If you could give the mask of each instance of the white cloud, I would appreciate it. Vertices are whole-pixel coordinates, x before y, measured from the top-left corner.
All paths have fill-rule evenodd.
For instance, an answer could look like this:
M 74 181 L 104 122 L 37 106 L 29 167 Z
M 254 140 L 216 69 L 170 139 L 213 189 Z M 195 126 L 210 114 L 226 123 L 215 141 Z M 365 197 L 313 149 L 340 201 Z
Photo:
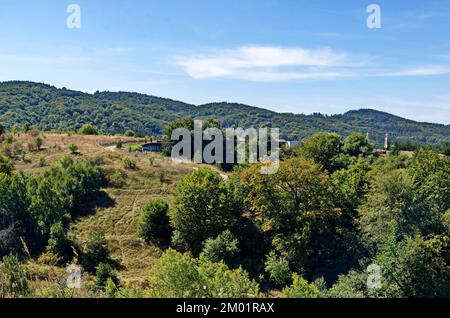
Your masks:
M 424 66 L 412 67 L 399 70 L 382 70 L 369 67 L 367 59 L 356 58 L 346 53 L 338 53 L 329 48 L 313 50 L 302 48 L 286 48 L 270 46 L 246 46 L 231 50 L 224 50 L 204 55 L 178 57 L 175 62 L 191 77 L 195 79 L 226 78 L 266 82 L 302 80 L 322 80 L 344 78 L 367 77 L 391 77 L 424 76 L 450 74 L 450 67 L 443 65 Z
M 393 77 L 416 76 L 424 76 L 441 75 L 450 74 L 450 67 L 446 66 L 439 65 L 435 65 L 433 66 L 427 66 L 417 67 L 405 69 L 398 71 L 388 72 L 379 74 L 378 76 L 383 77 Z
M 303 73 L 288 71 L 278 71 L 274 69 L 293 67 L 331 67 L 344 66 L 347 62 L 347 58 L 346 54 L 338 54 L 328 48 L 319 50 L 311 50 L 299 48 L 263 47 L 261 46 L 247 46 L 232 50 L 227 50 L 219 52 L 215 54 L 205 56 L 185 57 L 177 58 L 177 64 L 183 67 L 188 74 L 195 79 L 199 79 L 223 77 L 230 77 L 253 80 L 283 80 L 309 78 L 334 77 L 338 74 L 332 74 L 328 72 L 316 71 L 311 71 Z
M 35 63 L 44 64 L 68 64 L 81 63 L 89 61 L 91 59 L 88 57 L 75 56 L 67 55 L 43 56 L 35 55 L 22 55 L 4 54 L 0 54 L 0 60 L 5 61 L 11 62 L 30 63 L 37 64 Z

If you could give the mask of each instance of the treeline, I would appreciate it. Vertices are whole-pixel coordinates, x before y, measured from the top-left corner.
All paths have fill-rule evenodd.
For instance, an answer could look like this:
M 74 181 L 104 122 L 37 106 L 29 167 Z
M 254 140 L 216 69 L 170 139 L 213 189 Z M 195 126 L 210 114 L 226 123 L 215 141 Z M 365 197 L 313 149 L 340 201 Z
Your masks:
M 374 110 L 365 110 L 351 111 L 342 115 L 328 116 L 320 114 L 307 115 L 281 114 L 272 111 L 240 104 L 225 103 L 216 103 L 196 106 L 172 100 L 142 94 L 122 92 L 98 92 L 91 94 L 65 89 L 58 89 L 49 85 L 30 82 L 2 82 L 0 86 L 0 121 L 4 122 L 8 129 L 20 129 L 25 126 L 34 126 L 43 131 L 78 131 L 85 124 L 90 124 L 96 127 L 101 134 L 125 134 L 129 129 L 139 136 L 161 136 L 165 126 L 178 119 L 186 117 L 201 118 L 213 117 L 220 122 L 222 127 L 269 127 L 280 128 L 282 138 L 298 141 L 306 138 L 320 131 L 335 132 L 347 137 L 351 132 L 369 133 L 372 139 L 377 145 L 382 146 L 385 133 L 389 133 L 390 140 L 409 139 L 421 144 L 437 144 L 450 140 L 450 126 L 423 123 L 419 123 Z
M 449 156 L 450 154 L 450 142 L 447 142 L 439 144 L 423 144 L 409 140 L 398 140 L 396 141 L 395 141 L 391 148 L 396 152 L 401 151 L 417 151 L 422 149 L 423 150 L 432 150 L 439 153 Z

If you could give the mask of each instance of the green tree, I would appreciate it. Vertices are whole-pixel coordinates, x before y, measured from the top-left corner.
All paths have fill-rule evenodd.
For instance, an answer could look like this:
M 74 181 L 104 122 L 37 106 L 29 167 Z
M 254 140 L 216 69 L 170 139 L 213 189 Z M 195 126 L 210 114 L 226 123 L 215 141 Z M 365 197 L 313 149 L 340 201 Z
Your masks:
M 375 262 L 380 265 L 383 271 L 383 277 L 386 281 L 387 294 L 392 297 L 417 297 L 421 298 L 426 297 L 448 297 L 450 290 L 450 239 L 446 236 L 435 236 L 425 240 L 418 235 L 413 237 L 409 237 L 393 245 L 392 248 L 384 248 L 376 258 Z
M 66 232 L 61 222 L 59 222 L 52 225 L 50 231 L 50 237 L 48 241 L 47 248 L 45 249 L 53 254 L 63 258 L 63 261 L 69 261 L 72 255 L 72 243 L 67 237 Z
M 0 156 L 0 173 L 4 173 L 10 175 L 14 170 L 14 163 L 8 158 L 1 155 Z
M 72 143 L 68 145 L 68 147 L 70 151 L 71 154 L 76 154 L 78 151 L 78 146 Z
M 344 141 L 342 149 L 344 153 L 348 154 L 352 156 L 357 156 L 361 154 L 367 154 L 371 153 L 373 149 L 372 145 L 368 143 L 367 139 L 363 134 L 357 133 L 351 133 Z
M 367 283 L 367 275 L 364 273 L 360 273 L 353 270 L 345 275 L 340 275 L 338 279 L 329 290 L 326 295 L 331 298 L 362 298 L 366 297 Z
M 134 131 L 130 130 L 128 130 L 125 132 L 125 136 L 130 137 L 134 137 L 135 135 Z
M 295 272 L 292 276 L 293 283 L 290 287 L 286 287 L 282 292 L 282 297 L 289 298 L 320 298 L 320 292 L 318 288 L 314 285 L 309 283 L 305 279 L 297 274 Z
M 41 177 L 33 180 L 29 183 L 28 190 L 31 200 L 30 205 L 28 209 L 30 214 L 36 222 L 40 232 L 44 235 L 50 233 L 50 227 L 55 223 L 60 221 L 65 213 L 64 203 L 60 195 L 55 191 L 51 182 L 47 178 Z
M 79 133 L 83 135 L 97 135 L 99 134 L 98 129 L 94 126 L 90 124 L 86 123 L 79 129 Z
M 207 239 L 204 243 L 203 252 L 203 257 L 212 262 L 218 262 L 223 261 L 229 266 L 233 264 L 233 259 L 239 251 L 238 244 L 238 240 L 228 229 L 219 235 L 215 238 L 211 238 Z
M 104 290 L 107 285 L 108 281 L 110 281 L 117 287 L 119 284 L 119 280 L 112 267 L 109 263 L 100 263 L 96 269 L 96 273 L 95 286 L 99 289 Z
M 7 296 L 12 298 L 23 297 L 30 295 L 31 291 L 27 277 L 28 276 L 26 268 L 22 265 L 20 263 L 17 255 L 9 254 L 11 255 L 3 257 L 3 266 L 2 270 L 3 278 L 2 291 L 0 291 L 0 295 L 2 293 Z
M 236 211 L 233 210 L 229 189 L 220 175 L 209 168 L 201 168 L 187 176 L 178 184 L 175 200 L 174 207 L 170 215 L 172 225 L 174 229 L 174 242 L 178 245 L 191 251 L 196 255 L 201 251 L 203 242 L 210 237 L 215 237 L 225 230 L 230 228 L 235 225 L 237 218 Z
M 258 286 L 255 282 L 250 280 L 247 273 L 241 269 L 231 270 L 223 263 L 215 263 L 202 259 L 194 259 L 186 254 L 181 254 L 169 248 L 162 256 L 151 270 L 149 282 L 149 288 L 148 297 L 187 298 L 191 297 L 198 298 L 226 298 L 259 297 L 259 290 Z
M 88 272 L 94 272 L 97 266 L 102 263 L 109 263 L 109 257 L 110 253 L 107 245 L 107 241 L 104 233 L 100 231 L 95 231 L 89 238 L 84 248 L 83 253 L 83 265 Z
M 141 214 L 138 226 L 138 230 L 139 234 L 142 238 L 148 242 L 159 242 L 161 239 L 166 237 L 170 232 L 169 216 L 168 215 L 169 207 L 166 201 L 158 199 L 149 202 L 144 208 Z
M 43 139 L 40 137 L 36 137 L 34 141 L 35 145 L 37 150 L 40 151 L 43 143 Z
M 427 220 L 425 216 L 427 212 L 423 208 L 423 202 L 417 199 L 416 191 L 413 179 L 403 170 L 391 170 L 380 173 L 376 171 L 374 176 L 370 183 L 370 189 L 367 195 L 366 202 L 358 209 L 360 215 L 358 222 L 364 236 L 364 241 L 376 249 L 388 240 L 391 234 L 387 229 L 391 228 L 395 229 L 396 235 L 400 240 L 405 237 L 412 235 L 422 228 L 422 222 Z
M 329 171 L 333 171 L 335 169 L 333 161 L 333 158 L 339 154 L 340 148 L 341 138 L 338 134 L 334 133 L 317 133 L 300 143 L 295 149 L 294 151 L 297 156 L 301 156 L 307 159 L 311 159 L 320 164 Z
M 281 163 L 278 172 L 272 175 L 263 175 L 259 173 L 259 167 L 254 165 L 244 170 L 241 174 L 240 182 L 245 198 L 245 210 L 251 214 L 271 242 L 274 249 L 284 258 L 288 261 L 291 268 L 296 271 L 303 271 L 308 276 L 313 277 L 325 271 L 332 275 L 333 271 L 341 271 L 345 266 L 345 247 L 342 243 L 340 232 L 341 210 L 334 207 L 334 197 L 329 176 L 321 170 L 320 165 L 302 158 L 292 158 Z
M 274 251 L 271 251 L 267 258 L 265 265 L 265 271 L 269 276 L 269 280 L 278 286 L 284 286 L 291 282 L 292 274 L 287 261 L 281 257 L 278 257 Z

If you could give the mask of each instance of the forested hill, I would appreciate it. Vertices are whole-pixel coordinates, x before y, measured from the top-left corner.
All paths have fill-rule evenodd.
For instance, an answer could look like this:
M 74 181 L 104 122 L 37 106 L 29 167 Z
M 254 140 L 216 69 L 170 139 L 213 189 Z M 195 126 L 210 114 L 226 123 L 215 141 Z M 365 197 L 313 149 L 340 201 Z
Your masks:
M 30 82 L 16 82 L 0 82 L 0 120 L 9 128 L 15 126 L 19 128 L 25 125 L 36 126 L 42 130 L 77 130 L 85 123 L 92 123 L 105 133 L 123 133 L 129 129 L 141 134 L 150 135 L 159 135 L 167 123 L 176 119 L 189 116 L 198 118 L 213 117 L 219 120 L 224 127 L 238 126 L 243 128 L 265 126 L 280 128 L 282 136 L 294 140 L 299 140 L 319 131 L 337 132 L 344 137 L 354 131 L 364 133 L 369 132 L 370 138 L 381 144 L 385 133 L 389 133 L 390 139 L 410 139 L 422 143 L 437 143 L 450 140 L 450 125 L 420 123 L 382 112 L 366 109 L 351 111 L 341 115 L 326 116 L 319 114 L 310 115 L 278 113 L 260 108 L 240 104 L 216 103 L 197 106 L 173 100 L 135 93 L 121 92 L 99 92 L 91 94 L 65 89 L 58 89 L 50 85 Z

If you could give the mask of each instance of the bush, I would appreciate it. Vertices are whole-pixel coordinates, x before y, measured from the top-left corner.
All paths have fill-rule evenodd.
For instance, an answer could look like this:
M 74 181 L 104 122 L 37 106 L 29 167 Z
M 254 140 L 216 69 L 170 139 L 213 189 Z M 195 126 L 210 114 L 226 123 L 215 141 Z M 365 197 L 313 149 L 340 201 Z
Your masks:
M 149 281 L 149 297 L 164 298 L 226 298 L 259 297 L 259 287 L 254 281 L 250 280 L 247 273 L 241 269 L 235 270 L 231 270 L 223 263 L 215 263 L 200 259 L 194 259 L 186 254 L 181 254 L 169 248 L 158 261 L 151 271 Z
M 271 251 L 267 258 L 265 265 L 265 270 L 269 276 L 269 280 L 274 283 L 278 286 L 285 286 L 291 282 L 292 273 L 290 269 L 287 261 L 280 257 L 278 257 L 274 251 Z
M 120 139 L 118 142 L 117 140 L 116 147 L 118 149 L 122 149 L 123 147 L 123 143 Z
M 62 258 L 63 261 L 70 261 L 72 254 L 72 242 L 67 238 L 65 230 L 61 222 L 53 224 L 50 230 L 50 237 L 48 241 L 47 247 L 47 251 L 52 253 Z
M 38 137 L 40 135 L 40 131 L 36 128 L 33 128 L 29 133 L 30 136 L 34 138 Z
M 166 174 L 165 170 L 161 168 L 162 169 L 159 169 L 156 175 L 160 182 L 162 183 L 164 182 L 166 178 Z
M 127 181 L 127 173 L 120 169 L 114 169 L 114 170 L 106 175 L 106 178 L 109 185 L 115 188 L 120 188 L 126 185 Z
M 34 141 L 36 148 L 38 151 L 42 149 L 41 148 L 43 143 L 43 139 L 40 137 L 36 137 Z
M 68 145 L 69 151 L 70 149 L 71 154 L 76 154 L 78 151 L 78 146 L 72 143 Z
M 85 135 L 98 135 L 98 129 L 94 126 L 90 124 L 86 123 L 79 129 L 79 133 Z
M 96 272 L 96 276 L 95 283 L 96 287 L 100 289 L 105 289 L 106 286 L 109 280 L 111 282 L 116 286 L 118 286 L 119 282 L 119 281 L 110 264 L 106 263 L 100 263 L 97 268 Z
M 46 164 L 46 159 L 43 155 L 41 158 L 40 156 L 38 163 L 39 167 L 44 167 Z
M 95 271 L 96 267 L 102 263 L 109 263 L 109 251 L 107 245 L 107 241 L 103 232 L 97 231 L 92 234 L 88 240 L 84 249 L 83 258 L 83 265 L 87 271 L 91 272 Z
M 126 157 L 122 159 L 122 162 L 125 169 L 131 170 L 135 170 L 137 167 L 136 161 L 131 158 L 127 157 Z
M 135 134 L 132 130 L 128 130 L 125 132 L 125 136 L 130 137 L 134 137 L 135 135 Z
M 295 272 L 292 277 L 293 283 L 290 287 L 283 289 L 282 293 L 282 297 L 289 298 L 317 298 L 320 296 L 320 292 L 318 288 L 314 285 L 309 283 L 304 279 L 297 274 Z
M 7 144 L 12 144 L 14 142 L 14 138 L 13 135 L 9 134 L 7 136 L 6 134 L 5 141 Z
M 28 296 L 31 292 L 29 284 L 27 277 L 27 271 L 25 267 L 21 265 L 17 256 L 17 255 L 9 254 L 11 255 L 3 257 L 3 265 L 2 272 L 3 280 L 2 284 L 3 294 L 7 297 L 17 298 L 20 297 Z
M 170 231 L 169 219 L 168 214 L 169 206 L 165 201 L 159 200 L 153 200 L 145 206 L 141 214 L 139 223 L 138 228 L 140 236 L 148 242 L 152 241 L 157 243 L 162 238 L 168 235 Z
M 367 289 L 367 273 L 359 273 L 352 270 L 348 274 L 344 275 L 340 275 L 338 279 L 329 290 L 327 296 L 333 298 L 365 298 L 365 292 Z
M 224 261 L 226 264 L 231 265 L 234 257 L 239 251 L 238 244 L 238 239 L 227 229 L 214 239 L 210 238 L 205 241 L 203 251 L 203 257 L 212 262 Z
M 0 173 L 4 173 L 8 175 L 12 175 L 11 174 L 14 170 L 14 165 L 12 161 L 8 158 L 1 155 L 0 156 Z

